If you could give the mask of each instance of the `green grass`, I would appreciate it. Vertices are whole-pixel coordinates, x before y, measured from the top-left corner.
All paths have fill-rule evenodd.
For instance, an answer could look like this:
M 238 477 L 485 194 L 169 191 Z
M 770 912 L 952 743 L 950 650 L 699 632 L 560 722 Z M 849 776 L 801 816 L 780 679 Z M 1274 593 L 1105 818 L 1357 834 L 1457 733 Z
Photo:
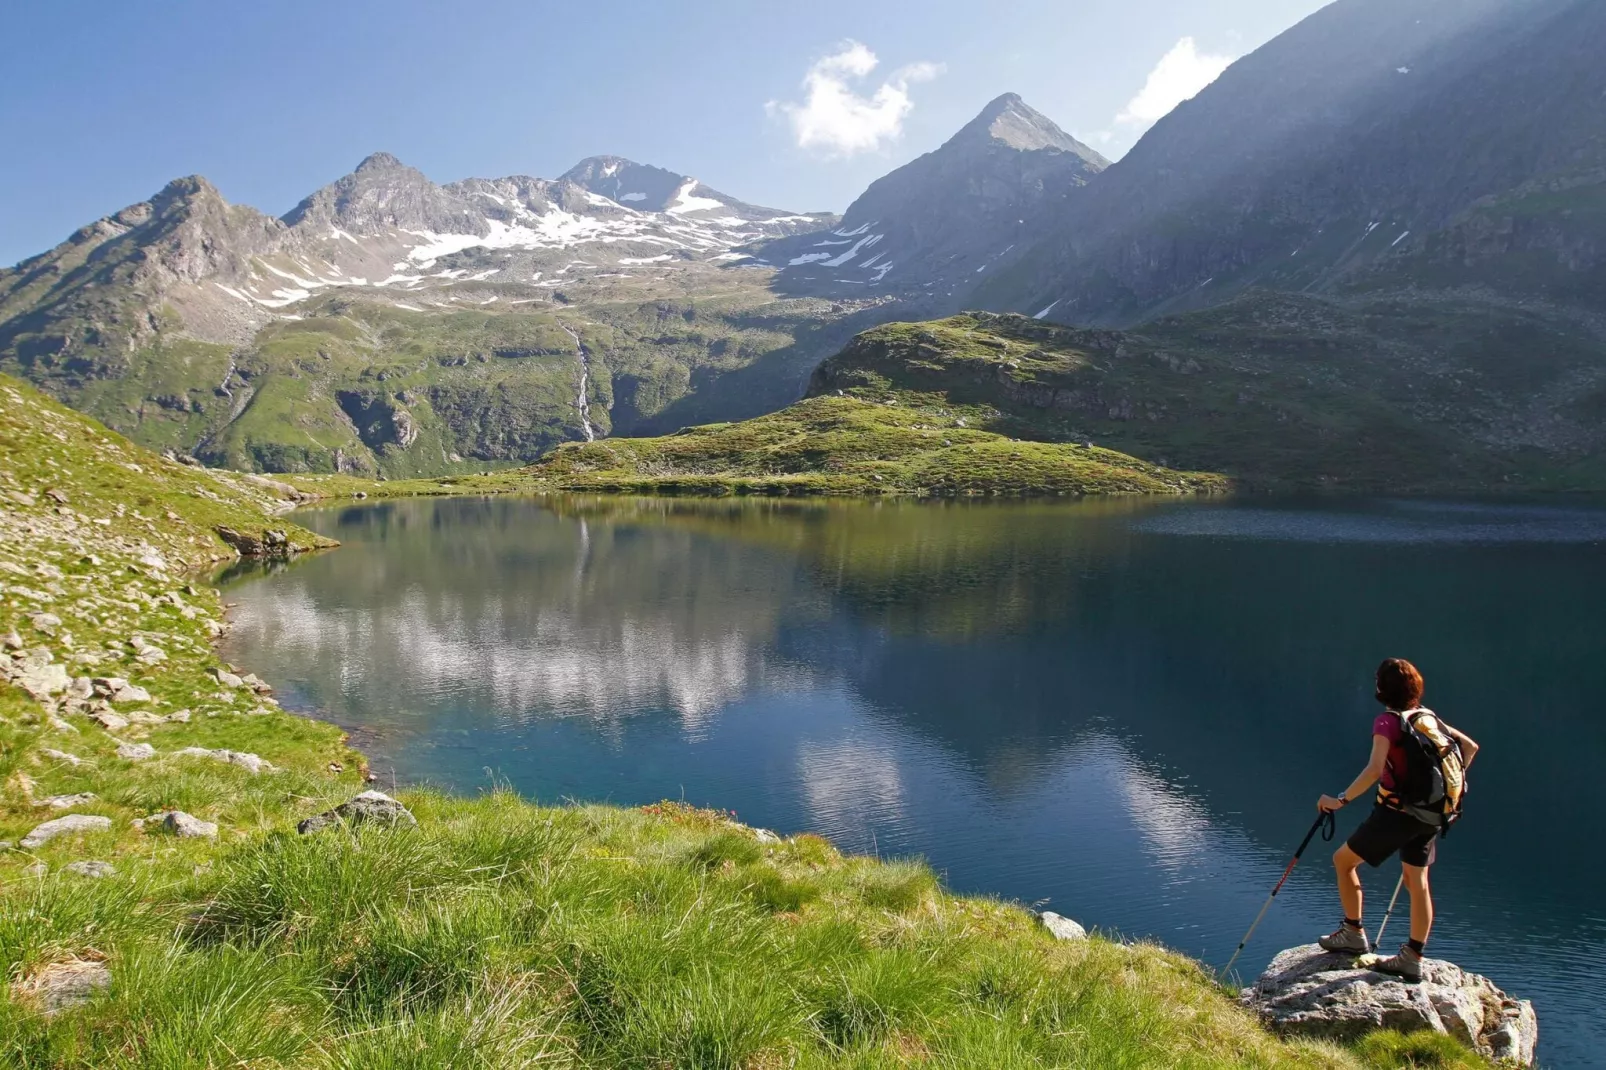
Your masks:
M 153 550 L 197 567 L 220 555 L 213 524 L 276 526 L 269 489 L 245 479 L 168 464 L 16 384 L 0 381 L 1 627 L 79 674 L 124 676 L 151 692 L 150 703 L 119 702 L 119 712 L 191 710 L 188 723 L 136 724 L 108 733 L 76 706 L 0 688 L 0 837 L 14 842 L 52 812 L 37 805 L 47 795 L 94 792 L 76 811 L 110 817 L 112 828 L 0 855 L 0 1065 L 31 1070 L 512 1068 L 1051 1067 L 1324 1067 L 1449 1065 L 1443 1044 L 1372 1037 L 1357 1049 L 1277 1041 L 1196 963 L 1155 945 L 1054 942 L 1019 905 L 949 894 L 924 863 L 844 856 L 816 835 L 765 841 L 730 815 L 668 802 L 645 807 L 541 806 L 502 790 L 463 798 L 420 789 L 401 793 L 419 821 L 416 829 L 336 828 L 301 838 L 293 824 L 357 792 L 363 767 L 335 727 L 282 712 L 269 699 L 218 690 L 211 639 L 221 612 L 216 593 L 141 559 Z M 47 1018 L 26 989 L 48 966 L 102 961 L 112 984 L 82 1005 Z M 135 828 L 129 819 L 174 806 L 220 825 L 218 840 L 180 840 Z M 276 767 L 262 773 L 175 751 L 190 746 L 256 752 Z M 126 640 L 135 633 L 158 640 L 168 657 L 141 663 Z M 116 875 L 95 879 L 72 874 L 69 861 L 111 861 Z M 117 742 L 147 741 L 158 754 L 142 762 L 117 757 Z M 44 604 L 62 623 L 35 620 Z
M 1189 493 L 1225 490 L 1227 481 L 1206 474 L 1173 471 L 1104 448 L 1016 440 L 971 426 L 981 418 L 973 408 L 957 408 L 939 396 L 898 392 L 876 400 L 862 395 L 812 397 L 774 414 L 736 423 L 689 428 L 675 435 L 651 439 L 612 439 L 564 446 L 530 470 L 530 475 L 562 490 L 660 494 L 1030 496 L 1073 496 L 1115 493 Z

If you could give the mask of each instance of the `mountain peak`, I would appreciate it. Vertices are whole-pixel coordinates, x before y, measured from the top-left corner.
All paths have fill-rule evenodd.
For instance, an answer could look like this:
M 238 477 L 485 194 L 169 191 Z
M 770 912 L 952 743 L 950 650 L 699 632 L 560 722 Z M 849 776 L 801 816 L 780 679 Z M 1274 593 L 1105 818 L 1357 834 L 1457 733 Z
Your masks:
M 358 164 L 354 173 L 363 173 L 378 170 L 390 170 L 401 169 L 406 166 L 395 156 L 386 152 L 376 152 L 369 155 Z
M 1094 150 L 1067 134 L 1051 120 L 1024 102 L 1020 95 L 1010 92 L 1001 95 L 988 103 L 975 118 L 957 133 L 949 144 L 996 142 L 1018 151 L 1035 151 L 1050 149 L 1074 153 L 1100 167 L 1107 166 L 1108 161 Z

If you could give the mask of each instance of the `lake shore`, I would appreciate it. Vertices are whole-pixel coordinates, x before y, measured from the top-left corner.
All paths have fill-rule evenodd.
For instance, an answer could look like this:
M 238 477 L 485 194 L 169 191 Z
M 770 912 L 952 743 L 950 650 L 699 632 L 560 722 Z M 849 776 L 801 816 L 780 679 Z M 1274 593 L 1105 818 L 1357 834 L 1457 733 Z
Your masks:
M 0 840 L 0 950 L 11 987 L 0 1009 L 0 1053 L 17 1066 L 253 1064 L 324 1067 L 448 1065 L 472 1052 L 481 1064 L 773 1066 L 1038 1065 L 1397 1066 L 1406 1044 L 1464 1066 L 1479 1064 L 1444 1038 L 1374 1037 L 1355 1048 L 1281 1042 L 1265 1032 L 1197 962 L 1155 945 L 1056 939 L 1019 905 L 948 894 L 925 865 L 843 856 L 818 836 L 766 836 L 723 813 L 663 803 L 639 808 L 533 805 L 504 790 L 471 799 L 416 789 L 399 793 L 417 828 L 338 827 L 298 836 L 296 823 L 341 804 L 367 787 L 363 761 L 334 726 L 281 711 L 266 683 L 216 657 L 224 610 L 219 594 L 187 577 L 248 547 L 288 555 L 329 544 L 275 515 L 284 503 L 261 481 L 168 463 L 22 387 L 2 382 L 4 632 L 13 684 L 0 693 Z

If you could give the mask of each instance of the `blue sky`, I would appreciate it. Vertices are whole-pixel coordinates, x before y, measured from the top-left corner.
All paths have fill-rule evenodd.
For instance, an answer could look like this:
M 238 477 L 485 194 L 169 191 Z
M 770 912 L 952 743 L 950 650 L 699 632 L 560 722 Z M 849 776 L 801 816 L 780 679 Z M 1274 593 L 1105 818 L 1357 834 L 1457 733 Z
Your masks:
M 279 214 L 374 151 L 390 151 L 437 181 L 519 174 L 554 177 L 586 155 L 612 153 L 691 174 L 746 201 L 798 210 L 841 210 L 875 177 L 942 142 L 995 95 L 1014 90 L 1074 135 L 1113 157 L 1125 151 L 1176 96 L 1323 5 L 1323 0 L 855 0 L 562 3 L 526 0 L 230 3 L 56 0 L 0 7 L 8 90 L 0 99 L 0 265 L 42 251 L 94 219 L 149 196 L 174 176 L 203 173 L 232 201 Z

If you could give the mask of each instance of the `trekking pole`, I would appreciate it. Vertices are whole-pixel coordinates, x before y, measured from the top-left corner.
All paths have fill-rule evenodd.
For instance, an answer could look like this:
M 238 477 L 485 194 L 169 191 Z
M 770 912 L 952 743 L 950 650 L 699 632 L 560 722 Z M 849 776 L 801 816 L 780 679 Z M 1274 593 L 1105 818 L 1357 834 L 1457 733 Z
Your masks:
M 1322 829 L 1324 841 L 1329 841 L 1334 837 L 1335 823 L 1334 813 L 1328 811 L 1322 811 L 1302 841 L 1276 884 L 1224 969 L 1223 974 L 1230 974 L 1232 967 L 1261 921 L 1318 830 Z
M 1384 932 L 1394 909 L 1403 884 L 1403 869 L 1383 919 L 1378 931 L 1374 946 L 1381 946 Z

